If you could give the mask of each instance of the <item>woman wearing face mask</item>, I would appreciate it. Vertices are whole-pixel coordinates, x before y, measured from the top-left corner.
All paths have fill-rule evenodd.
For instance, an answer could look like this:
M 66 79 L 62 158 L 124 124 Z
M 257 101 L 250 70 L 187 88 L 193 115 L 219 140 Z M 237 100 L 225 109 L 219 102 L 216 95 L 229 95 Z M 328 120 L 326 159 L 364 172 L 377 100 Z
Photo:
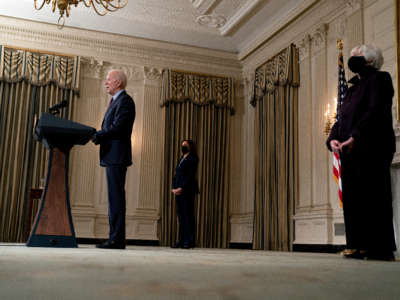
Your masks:
M 172 192 L 176 197 L 176 204 L 179 227 L 179 238 L 177 242 L 173 247 L 176 248 L 183 248 L 187 249 L 195 247 L 195 226 L 194 205 L 195 195 L 199 192 L 196 174 L 199 160 L 196 151 L 195 143 L 191 140 L 182 140 L 182 156 L 179 161 L 175 171 L 172 184 Z
M 328 149 L 339 153 L 341 161 L 343 206 L 345 223 L 347 248 L 353 250 L 348 252 L 343 256 L 361 259 L 365 258 L 383 260 L 394 260 L 393 253 L 396 249 L 394 235 L 390 169 L 395 149 L 395 138 L 392 120 L 392 98 L 394 93 L 391 76 L 386 72 L 378 71 L 384 62 L 380 49 L 372 46 L 363 45 L 354 48 L 351 52 L 351 56 L 348 62 L 348 67 L 356 75 L 349 81 L 352 85 L 348 90 L 342 103 L 338 118 L 331 131 L 327 143 Z

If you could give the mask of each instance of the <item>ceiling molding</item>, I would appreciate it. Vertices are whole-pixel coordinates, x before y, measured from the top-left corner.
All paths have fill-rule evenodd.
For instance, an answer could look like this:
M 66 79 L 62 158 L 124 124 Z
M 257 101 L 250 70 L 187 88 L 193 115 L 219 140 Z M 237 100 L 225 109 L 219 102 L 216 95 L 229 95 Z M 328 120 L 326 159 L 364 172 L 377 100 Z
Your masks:
M 204 14 L 209 14 L 212 8 L 213 8 L 221 2 L 223 0 L 190 0 L 198 12 L 203 15 Z
M 190 71 L 205 71 L 211 74 L 239 77 L 241 72 L 242 65 L 237 59 L 237 55 L 223 51 L 207 49 L 170 43 L 125 36 L 119 36 L 114 34 L 67 28 L 61 31 L 52 25 L 31 21 L 23 21 L 13 18 L 0 16 L 0 44 L 7 46 L 26 48 L 47 51 L 62 51 L 69 55 L 77 55 L 91 57 L 95 59 L 119 62 L 123 63 L 128 61 L 132 64 L 145 65 L 160 68 L 168 68 L 174 66 Z
M 318 2 L 321 0 L 304 0 L 299 4 L 288 11 L 286 15 L 282 17 L 265 31 L 257 37 L 251 42 L 243 49 L 241 49 L 238 56 L 239 60 L 243 60 L 244 59 L 270 39 L 276 34 L 296 19 L 300 15 L 308 10 Z
M 245 20 L 245 18 L 249 15 L 256 9 L 259 4 L 265 1 L 266 0 L 254 0 L 252 1 L 247 1 L 245 5 L 244 5 L 229 19 L 225 25 L 220 28 L 220 33 L 224 36 L 228 35 L 233 31 L 235 27 Z
M 151 40 L 229 52 L 235 54 L 242 53 L 242 57 L 246 56 L 293 20 L 308 4 L 318 0 L 179 0 L 136 0 L 130 1 L 126 8 L 103 17 L 98 17 L 83 6 L 74 7 L 72 16 L 64 27 L 80 29 L 97 32 L 106 32 L 118 35 L 142 38 Z M 21 9 L 32 5 L 32 0 L 6 1 L 2 0 L 0 4 L 1 15 L 32 21 L 54 24 L 56 17 L 51 11 L 51 6 L 47 5 L 40 11 L 32 9 Z M 346 3 L 355 3 L 362 0 L 339 0 Z

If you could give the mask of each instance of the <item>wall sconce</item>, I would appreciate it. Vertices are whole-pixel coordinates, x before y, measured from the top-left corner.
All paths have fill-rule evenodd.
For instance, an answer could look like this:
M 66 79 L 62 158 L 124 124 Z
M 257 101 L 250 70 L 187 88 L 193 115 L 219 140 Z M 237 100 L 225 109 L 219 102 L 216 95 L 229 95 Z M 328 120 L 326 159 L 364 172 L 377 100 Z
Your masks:
M 332 127 L 336 121 L 336 116 L 337 102 L 337 98 L 334 98 L 334 109 L 331 111 L 329 102 L 327 105 L 327 109 L 324 115 L 325 115 L 325 127 L 324 131 L 327 137 L 329 135 Z

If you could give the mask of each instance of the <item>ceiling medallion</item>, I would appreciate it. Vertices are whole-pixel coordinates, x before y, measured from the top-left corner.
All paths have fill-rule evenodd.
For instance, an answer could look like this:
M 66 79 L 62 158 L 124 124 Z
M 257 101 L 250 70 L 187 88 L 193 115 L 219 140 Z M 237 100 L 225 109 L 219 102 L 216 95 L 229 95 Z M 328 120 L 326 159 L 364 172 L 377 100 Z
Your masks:
M 34 0 L 34 7 L 38 10 L 42 9 L 45 4 L 50 4 L 51 1 L 52 9 L 53 14 L 57 6 L 60 14 L 58 21 L 59 28 L 63 27 L 65 23 L 64 13 L 68 18 L 70 15 L 71 6 L 73 5 L 77 7 L 79 3 L 83 3 L 86 7 L 91 8 L 99 15 L 102 16 L 106 15 L 109 12 L 113 12 L 118 10 L 124 7 L 128 4 L 128 0 L 39 0 L 40 4 L 37 6 L 37 0 Z
M 201 25 L 204 26 L 215 28 L 219 28 L 226 24 L 226 19 L 224 16 L 220 15 L 202 15 L 198 17 L 197 16 L 196 22 Z

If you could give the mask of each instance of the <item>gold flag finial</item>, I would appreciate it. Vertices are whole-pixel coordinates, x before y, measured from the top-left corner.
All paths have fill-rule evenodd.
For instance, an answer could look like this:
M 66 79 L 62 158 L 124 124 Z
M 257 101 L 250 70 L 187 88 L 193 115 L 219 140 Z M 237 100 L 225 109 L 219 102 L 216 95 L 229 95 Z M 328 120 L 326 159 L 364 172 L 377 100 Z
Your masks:
M 342 39 L 338 39 L 337 42 L 337 49 L 341 51 L 342 49 L 343 51 L 343 40 Z

